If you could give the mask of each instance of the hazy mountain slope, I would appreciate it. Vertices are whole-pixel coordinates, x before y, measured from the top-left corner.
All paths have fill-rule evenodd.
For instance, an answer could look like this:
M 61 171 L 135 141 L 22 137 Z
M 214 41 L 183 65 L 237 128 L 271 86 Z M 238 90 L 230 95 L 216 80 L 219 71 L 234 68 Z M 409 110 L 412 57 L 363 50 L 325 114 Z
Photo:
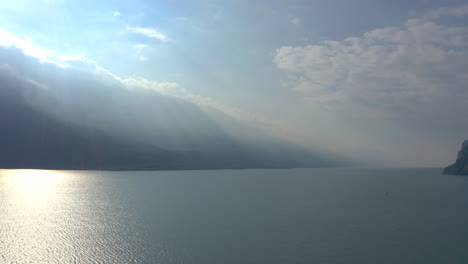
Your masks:
M 331 167 L 343 165 L 343 161 L 320 153 L 316 153 L 257 132 L 239 122 L 228 125 L 220 120 L 230 118 L 222 113 L 216 121 L 196 105 L 184 100 L 162 94 L 152 90 L 138 90 L 130 89 L 107 73 L 63 67 L 26 56 L 16 49 L 0 48 L 0 168 L 84 169 L 130 170 L 181 169 L 269 168 L 306 167 Z
M 6 100 L 3 92 L 0 101 L 0 121 L 2 129 L 0 131 L 0 168 L 80 169 L 132 170 L 183 169 L 208 169 L 269 167 L 273 168 L 315 166 L 320 165 L 326 166 L 331 165 L 320 160 L 312 160 L 306 155 L 299 157 L 288 152 L 284 153 L 278 153 L 272 156 L 245 147 L 232 145 L 222 151 L 204 152 L 181 152 L 169 151 L 154 147 L 127 141 L 120 140 L 95 129 L 77 126 L 61 122 L 36 111 L 23 102 L 21 97 L 17 95 Z

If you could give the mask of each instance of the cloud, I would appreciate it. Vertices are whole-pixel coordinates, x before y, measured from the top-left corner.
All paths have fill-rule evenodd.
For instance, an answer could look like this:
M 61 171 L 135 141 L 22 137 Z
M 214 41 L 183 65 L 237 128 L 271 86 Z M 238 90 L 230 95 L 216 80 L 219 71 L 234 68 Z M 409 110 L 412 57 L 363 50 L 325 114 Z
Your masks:
M 300 18 L 296 17 L 292 18 L 290 22 L 294 25 L 299 25 L 301 22 Z
M 2 63 L 0 67 L 0 97 L 5 98 L 14 94 L 15 98 L 23 98 L 30 107 L 58 120 L 80 127 L 96 129 L 119 139 L 123 139 L 146 144 L 156 144 L 161 148 L 177 150 L 195 150 L 206 151 L 211 145 L 206 140 L 213 138 L 228 140 L 225 134 L 210 117 L 195 104 L 183 99 L 177 83 L 152 81 L 134 76 L 128 77 L 118 76 L 100 66 L 94 61 L 82 56 L 60 56 L 57 63 L 42 62 L 25 54 L 19 49 L 15 47 L 0 47 L 0 56 Z
M 428 20 L 437 19 L 446 16 L 453 16 L 457 17 L 464 16 L 468 15 L 468 4 L 464 4 L 466 5 L 451 7 L 446 7 L 433 10 L 424 15 L 423 18 Z
M 30 37 L 26 36 L 26 35 L 22 38 L 18 36 L 3 29 L 0 29 L 0 46 L 7 47 L 14 47 L 19 49 L 25 54 L 39 59 L 42 61 L 50 61 L 49 58 L 55 55 L 54 51 L 40 48 L 38 46 L 34 45 Z
M 152 28 L 136 27 L 127 27 L 127 30 L 134 33 L 141 34 L 147 37 L 155 39 L 162 41 L 166 41 L 168 40 L 167 36 L 166 36 L 160 32 Z
M 133 46 L 133 47 L 136 53 L 137 57 L 140 62 L 144 62 L 147 61 L 147 57 L 143 55 L 143 50 L 148 48 L 148 45 L 144 44 L 137 44 Z
M 59 125 L 72 134 L 88 131 L 83 135 L 104 135 L 112 142 L 119 142 L 129 151 L 133 145 L 144 154 L 156 147 L 160 159 L 140 161 L 170 166 L 182 166 L 178 164 L 171 164 L 174 151 L 179 153 L 182 160 L 193 162 L 192 157 L 206 158 L 212 164 L 218 162 L 224 166 L 278 167 L 335 165 L 341 163 L 322 154 L 312 153 L 257 132 L 243 123 L 231 120 L 230 116 L 219 114 L 217 119 L 201 107 L 215 109 L 223 113 L 229 113 L 233 116 L 242 116 L 243 112 L 234 108 L 229 108 L 212 99 L 191 93 L 173 82 L 158 82 L 135 76 L 125 77 L 118 76 L 98 65 L 95 61 L 79 55 L 61 56 L 55 54 L 53 63 L 43 62 L 25 54 L 18 47 L 0 47 L 0 97 L 3 102 L 13 101 L 14 107 L 8 109 L 6 116 L 24 115 L 23 109 L 55 121 L 46 123 L 40 120 L 41 126 L 50 124 Z M 66 144 L 59 133 L 60 145 Z
M 0 80 L 5 72 L 14 77 L 17 86 L 35 87 L 27 97 L 31 105 L 63 120 L 83 126 L 95 125 L 98 129 L 126 136 L 130 135 L 134 139 L 160 143 L 160 147 L 203 149 L 213 145 L 212 141 L 227 133 L 234 138 L 244 140 L 248 137 L 267 140 L 270 136 L 287 140 L 298 133 L 294 128 L 285 128 L 276 122 L 233 106 L 229 106 L 212 98 L 194 93 L 182 87 L 176 82 L 151 80 L 134 75 L 130 76 L 120 76 L 101 66 L 94 60 L 78 55 L 61 55 L 54 51 L 44 50 L 25 38 L 21 38 L 12 33 L 2 30 L 10 38 L 0 38 L 0 57 L 3 61 L 0 65 Z M 133 48 L 140 50 L 147 48 L 146 44 L 137 44 Z M 31 55 L 25 56 L 26 52 L 32 50 Z M 40 58 L 41 64 L 35 59 L 30 57 Z M 226 128 L 224 132 L 220 131 L 221 127 Z
M 115 17 L 118 17 L 122 14 L 120 12 L 116 11 L 113 13 L 114 18 Z
M 135 50 L 136 49 L 138 51 L 140 51 L 148 47 L 148 45 L 144 44 L 137 44 L 133 46 Z
M 174 82 L 149 80 L 136 75 L 127 77 L 117 75 L 102 67 L 95 61 L 80 55 L 60 55 L 51 50 L 46 50 L 32 44 L 31 40 L 23 39 L 14 34 L 0 28 L 0 42 L 0 46 L 7 47 L 14 47 L 20 49 L 24 54 L 41 59 L 41 61 L 47 62 L 63 68 L 71 68 L 75 70 L 80 70 L 84 72 L 93 73 L 100 79 L 105 80 L 109 80 L 130 90 L 136 91 L 141 90 L 154 92 L 159 94 L 176 98 L 192 103 L 206 109 L 213 109 L 221 112 L 237 120 L 243 121 L 260 123 L 266 125 L 271 126 L 273 122 L 251 113 L 246 112 L 234 107 L 227 106 L 211 98 L 196 94 L 191 93 L 187 90 L 180 87 L 178 83 Z M 144 49 L 149 47 L 145 44 L 137 44 L 133 46 L 138 54 Z M 48 86 L 32 80 L 28 82 L 35 83 L 42 88 Z M 147 57 L 139 56 L 139 61 L 145 61 Z
M 159 82 L 143 78 L 136 76 L 128 78 L 121 78 L 120 80 L 128 89 L 142 89 L 159 93 L 160 94 L 177 98 L 194 104 L 210 111 L 210 109 L 220 111 L 228 116 L 237 120 L 263 124 L 271 124 L 271 121 L 257 115 L 243 111 L 238 108 L 225 105 L 209 97 L 191 93 L 187 89 L 181 88 L 176 82 Z
M 288 46 L 277 49 L 274 61 L 277 67 L 286 73 L 288 77 L 285 82 L 287 87 L 300 94 L 311 104 L 329 109 L 342 110 L 348 114 L 352 113 L 359 116 L 390 116 L 433 119 L 442 118 L 461 119 L 460 113 L 468 111 L 468 48 L 468 27 L 463 27 L 441 24 L 431 20 L 443 16 L 459 16 L 468 14 L 466 5 L 461 8 L 449 8 L 434 10 L 422 18 L 408 20 L 403 27 L 389 27 L 372 30 L 358 37 L 352 37 L 339 41 L 325 41 L 317 45 L 301 46 L 296 47 Z
M 77 55 L 69 55 L 65 56 L 59 56 L 58 58 L 61 66 L 66 67 L 82 68 L 94 70 L 98 70 L 102 69 L 96 62 L 83 56 Z

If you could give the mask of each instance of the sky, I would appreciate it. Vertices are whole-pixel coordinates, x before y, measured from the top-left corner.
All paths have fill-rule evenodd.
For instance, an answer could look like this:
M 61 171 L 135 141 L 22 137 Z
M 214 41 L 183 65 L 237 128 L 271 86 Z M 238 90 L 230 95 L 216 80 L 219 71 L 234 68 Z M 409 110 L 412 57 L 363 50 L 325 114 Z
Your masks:
M 323 151 L 363 161 L 374 166 L 413 167 L 443 167 L 453 162 L 462 141 L 468 137 L 468 46 L 468 2 L 457 0 L 438 1 L 434 0 L 403 1 L 399 0 L 336 0 L 322 1 L 306 0 L 286 1 L 268 0 L 248 1 L 244 0 L 156 1 L 128 1 L 2 0 L 0 4 L 0 46 L 19 48 L 24 54 L 64 68 L 72 68 L 113 78 L 131 90 L 140 89 L 187 101 L 208 112 L 216 111 L 265 133 L 319 151 Z M 38 86 L 44 85 L 31 78 Z

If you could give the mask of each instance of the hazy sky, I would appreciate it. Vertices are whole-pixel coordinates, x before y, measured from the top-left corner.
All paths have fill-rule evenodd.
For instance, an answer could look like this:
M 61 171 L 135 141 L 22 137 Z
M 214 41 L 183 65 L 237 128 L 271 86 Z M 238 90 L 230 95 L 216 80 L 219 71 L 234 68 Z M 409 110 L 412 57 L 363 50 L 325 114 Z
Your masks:
M 447 0 L 443 1 L 364 0 L 290 1 L 260 0 L 138 1 L 2 0 L 0 4 L 0 46 L 20 48 L 25 54 L 62 66 L 103 73 L 115 77 L 133 89 L 145 89 L 186 100 L 207 109 L 215 109 L 262 130 L 318 150 L 323 150 L 368 161 L 377 166 L 445 166 L 453 161 L 460 144 L 468 135 L 468 1 Z

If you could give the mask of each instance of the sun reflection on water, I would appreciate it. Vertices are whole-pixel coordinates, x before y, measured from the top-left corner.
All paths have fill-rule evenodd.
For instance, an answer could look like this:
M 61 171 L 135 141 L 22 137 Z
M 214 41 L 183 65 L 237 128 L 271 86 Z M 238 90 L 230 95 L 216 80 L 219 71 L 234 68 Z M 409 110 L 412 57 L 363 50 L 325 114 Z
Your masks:
M 68 172 L 40 170 L 22 170 L 0 170 L 0 236 L 6 243 L 0 243 L 0 264 L 3 260 L 16 260 L 11 263 L 44 263 L 53 262 L 46 257 L 52 248 L 63 249 L 66 242 L 63 235 L 65 230 L 70 231 L 65 222 L 63 213 L 69 197 L 63 189 L 67 184 Z
M 49 198 L 55 191 L 60 183 L 67 174 L 61 171 L 35 170 L 6 170 L 0 172 L 2 175 L 6 176 L 6 181 L 11 188 L 19 195 L 24 198 L 31 198 L 35 200 L 39 199 L 42 200 Z
M 7 263 L 137 263 L 136 259 L 144 249 L 140 235 L 140 231 L 136 231 L 134 216 L 129 209 L 128 200 L 122 198 L 120 187 L 108 178 L 95 172 L 56 171 L 38 170 L 0 170 L 0 264 Z M 142 263 L 157 263 L 149 260 Z

